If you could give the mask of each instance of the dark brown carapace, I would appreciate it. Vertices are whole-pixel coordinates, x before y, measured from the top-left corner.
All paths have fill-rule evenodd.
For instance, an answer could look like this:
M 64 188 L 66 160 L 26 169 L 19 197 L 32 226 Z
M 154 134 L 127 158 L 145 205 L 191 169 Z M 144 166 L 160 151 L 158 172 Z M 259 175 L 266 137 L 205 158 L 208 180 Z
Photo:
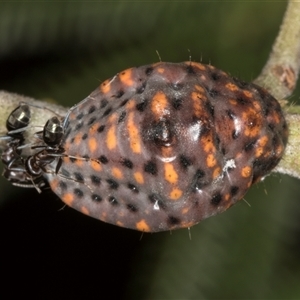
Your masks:
M 68 205 L 90 216 L 112 224 L 146 232 L 163 231 L 192 226 L 204 219 L 224 211 L 243 197 L 250 186 L 266 175 L 276 166 L 283 154 L 288 135 L 287 126 L 279 104 L 267 91 L 257 85 L 236 79 L 210 65 L 191 62 L 177 63 L 161 63 L 128 69 L 105 81 L 85 99 L 71 110 L 60 147 L 64 149 L 64 156 L 57 174 L 56 164 L 50 164 L 45 174 L 53 191 Z

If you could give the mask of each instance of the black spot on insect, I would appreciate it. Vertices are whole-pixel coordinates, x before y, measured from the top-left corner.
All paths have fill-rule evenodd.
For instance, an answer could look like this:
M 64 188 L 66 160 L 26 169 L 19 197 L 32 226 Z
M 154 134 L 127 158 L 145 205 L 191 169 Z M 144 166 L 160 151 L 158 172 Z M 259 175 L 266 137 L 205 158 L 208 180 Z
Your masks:
M 75 138 L 76 137 L 71 138 L 71 144 L 75 143 L 74 142 Z
M 89 114 L 93 113 L 96 109 L 97 108 L 93 105 L 89 108 L 88 113 Z
M 72 164 L 73 163 L 74 163 L 78 160 L 74 157 L 69 157 L 69 158 Z
M 203 136 L 210 135 L 211 131 L 211 124 L 207 122 L 204 122 L 201 127 L 200 135 L 203 137 Z
M 109 115 L 112 110 L 112 108 L 110 108 L 106 109 L 106 110 L 103 114 L 103 116 L 105 116 Z
M 240 188 L 236 186 L 232 186 L 230 190 L 230 192 L 231 196 L 235 196 L 237 193 L 239 189 Z
M 102 125 L 98 127 L 97 132 L 100 133 L 104 131 L 105 127 L 105 125 Z
M 143 84 L 139 87 L 137 88 L 136 93 L 138 94 L 142 94 L 144 92 L 146 85 L 146 83 Z
M 101 202 L 102 201 L 102 197 L 96 194 L 92 194 L 91 197 L 93 201 L 97 202 Z
M 172 83 L 171 86 L 173 90 L 177 91 L 181 90 L 184 86 L 184 84 L 180 83 Z
M 148 197 L 150 201 L 154 206 L 158 206 L 158 208 L 165 209 L 166 209 L 166 205 L 165 205 L 163 200 L 161 196 L 159 194 L 153 193 L 148 196 Z
M 84 194 L 85 193 L 81 192 L 83 191 L 77 188 L 74 189 L 74 193 L 78 198 L 82 198 Z
M 226 110 L 226 112 L 228 116 L 231 120 L 234 120 L 235 118 L 235 114 L 230 110 Z
M 152 125 L 150 131 L 149 136 L 150 134 L 151 139 L 153 139 L 156 144 L 162 146 L 169 146 L 171 143 L 173 139 L 173 136 L 172 127 L 169 121 L 165 120 L 162 120 Z
M 239 104 L 244 105 L 245 105 L 249 104 L 249 100 L 245 97 L 241 96 L 239 97 L 237 97 L 236 101 L 237 100 Z
M 69 129 L 65 132 L 64 139 L 67 139 L 70 134 L 72 130 L 71 128 L 67 128 Z
M 157 168 L 156 164 L 152 161 L 149 161 L 148 163 L 144 165 L 144 171 L 153 175 L 157 175 Z
M 251 151 L 254 147 L 256 143 L 256 141 L 252 141 L 248 143 L 244 146 L 244 150 L 247 152 Z
M 133 212 L 137 212 L 138 210 L 136 206 L 132 204 L 127 204 L 126 206 L 129 211 Z
M 214 116 L 214 106 L 208 102 L 204 102 L 206 103 L 204 104 L 206 108 L 206 109 L 210 114 L 213 118 Z
M 133 168 L 133 164 L 131 160 L 127 159 L 122 159 L 121 161 L 122 165 L 123 165 L 128 168 L 131 169 Z
M 192 164 L 190 159 L 187 157 L 183 155 L 180 155 L 179 157 L 180 165 L 185 169 L 186 169 Z
M 117 200 L 114 196 L 110 196 L 108 199 L 109 203 L 113 205 L 118 205 L 119 204 Z
M 169 216 L 168 219 L 168 223 L 171 225 L 176 225 L 180 224 L 180 219 L 176 217 L 172 216 Z
M 111 179 L 107 179 L 106 181 L 108 184 L 110 188 L 115 190 L 118 189 L 119 185 L 115 180 Z
M 149 76 L 151 75 L 153 71 L 153 67 L 147 67 L 145 71 L 145 73 L 148 77 Z
M 270 109 L 267 107 L 266 106 L 263 110 L 264 116 L 267 117 L 270 113 Z
M 66 190 L 67 188 L 67 184 L 63 181 L 59 181 L 59 186 L 62 190 Z
M 99 186 L 101 182 L 101 178 L 95 175 L 91 175 L 91 181 L 94 185 Z
M 119 90 L 116 95 L 117 98 L 121 98 L 124 94 L 124 91 L 123 90 Z
M 86 132 L 82 137 L 82 141 L 83 140 L 87 139 L 88 135 Z
M 87 123 L 88 126 L 92 125 L 97 119 L 96 117 L 92 117 L 92 119 L 91 117 Z
M 215 139 L 216 141 L 216 145 L 217 149 L 219 149 L 220 143 L 220 139 L 218 135 L 217 134 Z
M 221 74 L 214 72 L 213 74 L 212 72 L 210 76 L 212 80 L 216 81 L 220 80 L 222 76 L 221 75 Z
M 104 100 L 101 100 L 100 108 L 103 108 L 107 106 L 108 102 L 106 99 L 102 99 Z
M 272 123 L 269 123 L 268 126 L 272 132 L 273 130 L 274 132 L 275 126 L 276 128 L 276 125 Z
M 244 87 L 250 86 L 249 83 L 246 82 L 239 79 L 235 77 L 233 77 L 233 80 L 234 82 L 239 88 L 244 89 L 246 88 Z
M 196 74 L 196 72 L 193 66 L 192 65 L 188 65 L 186 68 L 188 74 L 194 74 L 192 75 Z
M 99 161 L 104 164 L 108 163 L 108 160 L 106 156 L 102 155 L 99 157 Z
M 83 118 L 84 114 L 82 112 L 76 116 L 76 119 L 79 120 Z
M 209 90 L 208 91 L 209 95 L 213 98 L 217 97 L 219 95 L 219 91 L 218 91 L 215 89 L 211 89 Z
M 174 107 L 174 109 L 178 110 L 182 106 L 183 100 L 182 98 L 173 98 L 171 102 L 173 107 Z
M 84 123 L 80 123 L 76 124 L 76 125 L 74 130 L 77 131 L 82 128 L 83 124 Z
M 87 155 L 84 155 L 81 157 L 87 161 L 90 159 L 90 156 L 86 154 Z
M 195 174 L 192 181 L 191 186 L 191 190 L 194 192 L 198 192 L 196 191 L 200 190 L 208 184 L 207 180 L 205 178 L 205 172 L 202 170 L 198 169 Z
M 136 109 L 141 112 L 143 112 L 147 106 L 148 102 L 147 100 L 143 99 L 141 103 L 140 101 L 140 103 L 136 105 Z
M 126 116 L 126 111 L 123 111 L 120 115 L 118 120 L 118 124 L 122 122 L 122 120 L 123 122 Z
M 120 103 L 119 107 L 123 107 L 125 104 L 126 106 L 126 104 L 129 100 L 130 99 L 126 99 L 124 100 Z
M 211 199 L 211 204 L 216 206 L 221 202 L 222 198 L 221 194 L 219 193 L 215 194 Z
M 76 181 L 80 182 L 84 182 L 84 179 L 82 174 L 78 172 L 74 172 L 74 176 L 76 180 Z
M 139 193 L 139 191 L 137 187 L 133 184 L 132 183 L 128 183 L 127 187 L 132 191 L 135 193 Z
M 235 130 L 233 130 L 232 133 L 232 137 L 233 139 L 237 139 L 239 137 L 239 133 Z
M 70 177 L 70 173 L 66 170 L 67 169 L 61 168 L 61 174 L 65 177 Z

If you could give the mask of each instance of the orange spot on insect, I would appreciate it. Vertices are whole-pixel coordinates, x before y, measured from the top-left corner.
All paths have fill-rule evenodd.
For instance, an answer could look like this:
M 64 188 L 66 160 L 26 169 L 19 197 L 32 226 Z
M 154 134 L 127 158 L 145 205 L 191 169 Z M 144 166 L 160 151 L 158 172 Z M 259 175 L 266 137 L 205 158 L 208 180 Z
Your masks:
M 107 147 L 109 150 L 113 150 L 116 146 L 117 144 L 116 127 L 115 125 L 112 125 L 109 129 L 107 133 L 106 142 Z
M 213 140 L 213 138 L 211 134 L 206 136 L 201 137 L 202 147 L 203 145 L 203 150 L 207 153 L 211 152 L 215 152 L 216 150 Z
M 120 179 L 124 178 L 123 177 L 123 174 L 121 170 L 119 168 L 115 167 L 113 167 L 112 170 L 112 174 L 115 178 Z
M 261 112 L 261 106 L 259 102 L 257 101 L 253 101 L 252 104 L 257 112 Z
M 85 162 L 81 159 L 76 159 L 75 164 L 76 162 L 76 166 L 81 167 L 83 166 L 83 162 Z
M 135 172 L 134 175 L 134 177 L 137 183 L 142 184 L 144 184 L 144 178 L 142 173 L 140 172 Z
M 71 206 L 73 201 L 74 201 L 74 195 L 70 193 L 67 193 L 65 194 L 61 197 L 62 201 L 68 205 L 69 206 Z
M 110 79 L 106 80 L 100 85 L 100 88 L 101 92 L 105 94 L 109 92 L 111 88 L 110 81 Z
M 124 84 L 128 86 L 130 86 L 134 85 L 135 82 L 134 81 L 132 78 L 132 68 L 131 68 L 129 69 L 128 69 L 120 73 L 119 74 L 120 81 Z
M 170 199 L 175 200 L 179 199 L 182 195 L 183 192 L 181 192 L 183 191 L 177 188 L 174 188 L 169 195 Z
M 224 198 L 226 202 L 227 201 L 230 199 L 230 194 L 226 193 L 228 194 L 225 194 Z
M 81 207 L 81 212 L 86 215 L 89 215 L 90 214 L 88 209 L 84 206 Z
M 216 164 L 216 159 L 214 155 L 212 154 L 208 154 L 207 158 L 206 159 L 206 163 L 209 168 L 210 166 L 210 168 L 215 166 Z
M 202 94 L 206 93 L 205 92 L 204 88 L 198 85 L 195 85 L 195 89 L 201 93 Z
M 231 105 L 235 105 L 233 106 L 237 105 L 237 100 L 234 99 L 230 99 L 229 101 Z
M 63 163 L 67 164 L 70 163 L 70 158 L 67 156 L 66 156 L 62 158 L 63 162 Z
M 237 91 L 238 89 L 238 88 L 235 84 L 231 83 L 229 83 L 224 86 L 231 91 Z
M 136 104 L 135 100 L 134 99 L 130 99 L 126 104 L 126 108 L 129 110 L 134 109 Z
M 195 67 L 203 71 L 204 70 L 206 69 L 204 65 L 194 62 L 188 61 L 186 61 L 185 64 L 189 66 Z
M 117 115 L 118 114 L 114 113 L 113 114 L 109 116 L 108 121 L 110 123 L 114 123 L 117 119 Z
M 70 142 L 65 142 L 64 146 L 65 152 L 68 152 L 70 147 Z
M 146 221 L 143 218 L 142 220 L 136 223 L 136 226 L 137 230 L 145 232 L 149 232 L 150 230 L 150 228 Z
M 134 121 L 134 112 L 130 112 L 128 116 L 127 125 L 127 130 L 128 130 L 130 146 L 131 150 L 135 153 L 141 153 L 141 140 L 139 132 L 139 128 L 136 125 Z
M 97 148 L 98 144 L 96 138 L 92 137 L 88 140 L 88 144 L 89 150 L 92 152 L 90 153 L 94 153 Z
M 265 135 L 266 136 L 262 136 L 257 142 L 257 146 L 258 145 L 256 149 L 255 150 L 255 156 L 258 157 L 262 155 L 265 151 L 264 152 L 264 147 L 265 147 L 268 141 L 268 137 Z
M 194 112 L 195 116 L 200 117 L 202 114 L 202 109 L 203 105 L 201 99 L 201 94 L 200 94 L 197 92 L 193 92 L 191 95 L 191 97 L 193 101 L 193 114 Z
M 164 73 L 165 69 L 161 67 L 159 67 L 158 69 L 157 67 L 157 72 L 161 74 Z
M 253 95 L 250 91 L 244 90 L 243 93 L 246 97 L 251 98 L 253 98 Z
M 120 227 L 124 227 L 124 223 L 120 221 L 118 221 L 117 220 L 116 225 Z
M 221 169 L 222 168 L 218 167 L 214 169 L 212 177 L 214 178 L 212 179 L 215 179 L 219 176 L 221 175 Z
M 151 110 L 156 117 L 158 118 L 168 113 L 170 111 L 166 108 L 168 108 L 168 101 L 166 96 L 163 92 L 159 91 L 154 95 L 154 96 L 151 103 Z
M 92 135 L 96 134 L 97 132 L 98 127 L 99 129 L 100 123 L 94 123 L 89 129 L 89 134 Z
M 102 169 L 101 163 L 98 161 L 94 160 L 90 160 L 90 164 L 93 169 L 93 170 L 97 171 L 101 171 Z
M 185 215 L 186 214 L 190 211 L 190 208 L 188 207 L 186 207 L 181 210 L 181 214 Z
M 178 175 L 174 168 L 173 164 L 171 163 L 167 163 L 164 165 L 165 173 L 165 180 L 167 180 L 169 182 L 174 184 L 175 183 L 178 181 Z
M 76 134 L 75 138 L 74 139 L 74 143 L 75 145 L 79 145 L 81 143 L 82 139 L 82 135 L 80 134 Z
M 252 172 L 252 168 L 249 166 L 244 166 L 246 167 L 242 168 L 241 173 L 242 177 L 246 178 L 250 176 Z
M 54 180 L 50 181 L 50 185 L 52 190 L 57 190 L 58 186 L 58 180 L 56 179 L 52 179 Z

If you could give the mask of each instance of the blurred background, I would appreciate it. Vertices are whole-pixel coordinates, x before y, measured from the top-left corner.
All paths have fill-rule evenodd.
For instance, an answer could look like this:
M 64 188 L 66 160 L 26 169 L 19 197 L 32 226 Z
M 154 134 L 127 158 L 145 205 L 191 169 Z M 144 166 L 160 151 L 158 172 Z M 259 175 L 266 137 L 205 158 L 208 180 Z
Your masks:
M 300 185 L 298 180 L 275 173 L 254 186 L 242 201 L 223 214 L 204 221 L 193 228 L 155 234 L 143 234 L 106 224 L 83 215 L 67 207 L 49 190 L 39 194 L 34 190 L 13 187 L 1 177 L 0 182 L 0 212 L 1 242 L 0 261 L 1 295 L 10 295 L 9 300 L 21 295 L 42 299 L 265 299 L 300 299 L 300 209 L 299 205 Z M 153 63 L 159 60 L 157 52 L 163 61 L 179 62 L 191 59 L 198 62 L 209 63 L 249 82 L 258 75 L 266 60 L 279 28 L 286 6 L 286 1 L 268 2 L 208 2 L 167 2 L 148 1 L 130 2 L 119 1 L 97 2 L 54 2 L 50 1 L 28 2 L 0 2 L 0 89 L 21 94 L 46 101 L 50 100 L 66 106 L 71 106 L 85 97 L 103 81 L 126 68 Z M 299 102 L 299 89 L 291 97 L 290 101 Z

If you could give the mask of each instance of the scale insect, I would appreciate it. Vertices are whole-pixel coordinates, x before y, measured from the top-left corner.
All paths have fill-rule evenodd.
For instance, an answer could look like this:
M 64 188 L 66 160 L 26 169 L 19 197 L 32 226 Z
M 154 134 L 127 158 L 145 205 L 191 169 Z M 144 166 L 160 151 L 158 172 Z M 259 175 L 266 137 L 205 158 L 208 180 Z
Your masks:
M 70 109 L 65 118 L 57 121 L 60 134 L 47 127 L 53 139 L 50 144 L 47 135 L 43 135 L 43 149 L 30 157 L 28 161 L 32 160 L 43 178 L 48 182 L 53 192 L 66 204 L 85 214 L 108 223 L 145 232 L 155 232 L 190 227 L 204 219 L 225 211 L 243 197 L 249 188 L 270 172 L 281 159 L 287 142 L 288 130 L 283 113 L 277 100 L 264 89 L 252 83 L 243 82 L 212 66 L 188 61 L 181 63 L 168 63 L 164 62 L 128 69 L 105 81 L 85 99 Z

